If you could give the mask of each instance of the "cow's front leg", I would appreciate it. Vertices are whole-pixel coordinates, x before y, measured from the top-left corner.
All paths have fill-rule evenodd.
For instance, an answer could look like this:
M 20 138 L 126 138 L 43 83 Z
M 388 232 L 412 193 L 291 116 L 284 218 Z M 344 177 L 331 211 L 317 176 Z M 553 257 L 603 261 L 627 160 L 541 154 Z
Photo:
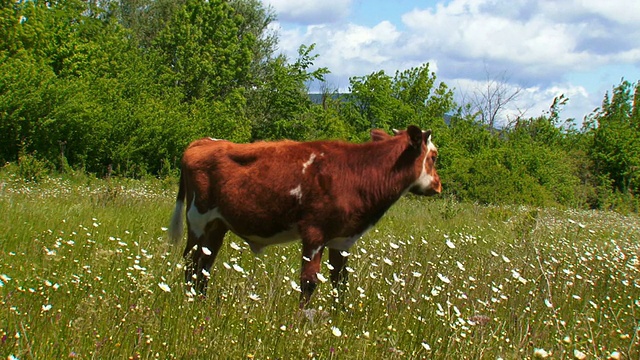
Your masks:
M 317 285 L 318 279 L 317 275 L 320 270 L 321 259 L 324 248 L 324 245 L 320 245 L 304 241 L 303 240 L 302 253 L 302 265 L 300 281 L 301 294 L 300 299 L 300 309 L 303 309 L 310 301 L 312 295 Z
M 345 290 L 348 278 L 348 274 L 346 270 L 347 257 L 343 256 L 341 250 L 331 249 L 330 247 L 329 252 L 329 261 L 332 268 L 330 272 L 330 276 L 332 284 L 334 288 L 338 293 L 340 300 L 342 292 Z

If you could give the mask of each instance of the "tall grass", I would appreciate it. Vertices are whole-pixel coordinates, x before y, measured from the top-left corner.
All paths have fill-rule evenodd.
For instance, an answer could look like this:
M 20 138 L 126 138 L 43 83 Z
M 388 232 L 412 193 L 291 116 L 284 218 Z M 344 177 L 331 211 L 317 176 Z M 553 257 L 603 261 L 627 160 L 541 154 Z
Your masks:
M 173 248 L 165 240 L 165 231 L 177 186 L 171 181 L 98 180 L 81 176 L 46 178 L 37 183 L 24 182 L 6 171 L 0 177 L 0 355 L 22 359 L 97 358 L 107 359 L 190 358 L 273 359 L 381 359 L 457 358 L 461 359 L 582 358 L 638 359 L 640 355 L 640 219 L 609 212 L 592 212 L 507 206 L 489 207 L 458 203 L 445 199 L 404 198 L 350 251 L 349 259 L 350 283 L 339 304 L 328 282 L 319 285 L 309 310 L 299 312 L 297 286 L 300 262 L 300 244 L 268 248 L 263 256 L 255 257 L 240 238 L 228 236 L 211 272 L 210 297 L 203 299 L 184 294 L 181 252 L 185 243 Z M 327 261 L 321 271 L 328 277 Z

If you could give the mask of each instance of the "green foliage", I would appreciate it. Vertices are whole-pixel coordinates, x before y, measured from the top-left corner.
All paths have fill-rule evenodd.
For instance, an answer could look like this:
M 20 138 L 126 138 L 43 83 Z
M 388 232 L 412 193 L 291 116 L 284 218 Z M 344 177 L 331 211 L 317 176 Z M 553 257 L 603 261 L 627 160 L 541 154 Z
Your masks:
M 48 115 L 55 103 L 50 102 L 55 96 L 55 76 L 49 67 L 36 59 L 25 51 L 21 51 L 14 56 L 8 58 L 0 59 L 0 130 L 2 134 L 0 138 L 1 160 L 4 162 L 17 160 L 20 153 L 23 149 L 28 152 L 32 152 L 31 144 L 38 141 L 45 135 L 41 130 L 42 126 L 42 119 Z
M 502 203 L 527 204 L 539 206 L 552 206 L 563 205 L 575 207 L 585 207 L 588 203 L 588 188 L 581 177 L 585 158 L 584 154 L 572 147 L 574 133 L 555 125 L 562 97 L 552 105 L 549 115 L 536 118 L 519 119 L 512 128 L 504 128 L 500 133 L 496 133 L 470 119 L 454 117 L 451 123 L 450 142 L 446 142 L 441 149 L 441 157 L 448 157 L 446 165 L 441 173 L 442 177 L 446 179 L 445 187 L 446 191 L 458 198 L 496 204 Z
M 370 129 L 375 128 L 389 129 L 394 128 L 404 128 L 413 123 L 426 129 L 434 127 L 444 128 L 443 117 L 456 109 L 453 100 L 453 94 L 443 82 L 436 87 L 435 74 L 429 72 L 429 67 L 427 63 L 419 67 L 397 72 L 393 78 L 380 71 L 361 77 L 354 77 L 350 79 L 350 92 L 341 113 L 347 123 L 355 129 L 357 138 L 366 139 Z
M 313 80 L 322 80 L 328 69 L 323 68 L 310 69 L 318 55 L 313 54 L 315 45 L 308 46 L 302 45 L 298 51 L 298 60 L 288 65 L 284 56 L 279 56 L 268 64 L 266 77 L 268 81 L 250 90 L 248 111 L 249 117 L 253 120 L 252 133 L 252 139 L 285 139 L 302 140 L 310 138 L 309 135 L 317 133 L 317 127 L 314 119 L 309 116 L 312 105 L 308 94 L 307 83 Z
M 160 34 L 155 43 L 162 57 L 163 68 L 168 76 L 164 79 L 169 87 L 176 83 L 183 91 L 186 101 L 190 102 L 200 99 L 216 100 L 224 98 L 246 82 L 250 65 L 255 37 L 250 32 L 240 33 L 239 28 L 244 21 L 243 17 L 234 14 L 233 8 L 225 1 L 219 0 L 206 1 L 202 0 L 187 0 L 184 6 L 175 13 L 171 21 Z
M 17 165 L 17 169 L 16 174 L 22 179 L 28 181 L 38 182 L 44 179 L 50 175 L 51 167 L 47 162 L 39 159 L 34 152 L 34 154 L 23 154 L 19 157 Z M 11 168 L 7 169 L 11 171 Z
M 586 124 L 588 135 L 591 141 L 588 148 L 590 157 L 593 162 L 594 172 L 604 185 L 610 180 L 610 191 L 619 192 L 625 196 L 637 197 L 640 193 L 640 117 L 638 113 L 640 105 L 640 82 L 634 84 L 624 81 L 614 88 L 610 99 L 607 93 L 600 109 L 590 116 Z

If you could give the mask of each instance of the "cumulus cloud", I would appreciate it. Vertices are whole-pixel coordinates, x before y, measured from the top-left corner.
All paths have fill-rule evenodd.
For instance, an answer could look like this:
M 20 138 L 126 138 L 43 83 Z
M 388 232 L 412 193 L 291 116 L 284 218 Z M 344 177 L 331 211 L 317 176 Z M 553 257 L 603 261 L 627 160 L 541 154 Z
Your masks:
M 499 4 L 492 0 L 455 0 L 445 5 L 439 5 L 434 9 L 416 9 L 401 17 L 408 30 L 411 44 L 425 53 L 437 52 L 442 59 L 465 59 L 468 64 L 467 69 L 477 69 L 479 59 L 503 67 L 508 64 L 525 77 L 536 78 L 540 81 L 553 81 L 559 74 L 570 69 L 581 69 L 602 64 L 623 57 L 631 61 L 640 61 L 636 51 L 628 51 L 634 46 L 638 48 L 638 29 L 628 27 L 622 22 L 614 23 L 613 19 L 619 10 L 613 5 L 608 12 L 598 13 L 600 6 L 587 6 L 581 1 L 544 1 L 533 3 L 529 1 L 513 1 L 505 11 L 504 3 Z M 565 13 L 573 15 L 560 16 Z
M 348 78 L 355 76 L 363 76 L 381 70 L 393 75 L 396 71 L 418 66 L 425 63 L 430 62 L 430 68 L 433 72 L 438 67 L 434 59 L 416 58 L 401 54 L 406 53 L 405 42 L 401 37 L 406 36 L 388 21 L 383 21 L 373 27 L 369 27 L 353 24 L 345 24 L 341 26 L 325 25 L 318 25 L 308 26 L 303 29 L 289 29 L 279 28 L 280 38 L 280 49 L 291 58 L 295 58 L 298 54 L 291 49 L 297 49 L 298 44 L 316 44 L 316 51 L 320 56 L 315 63 L 318 67 L 326 67 L 332 72 L 328 77 L 330 85 L 334 86 L 341 91 L 346 91 L 348 87 Z

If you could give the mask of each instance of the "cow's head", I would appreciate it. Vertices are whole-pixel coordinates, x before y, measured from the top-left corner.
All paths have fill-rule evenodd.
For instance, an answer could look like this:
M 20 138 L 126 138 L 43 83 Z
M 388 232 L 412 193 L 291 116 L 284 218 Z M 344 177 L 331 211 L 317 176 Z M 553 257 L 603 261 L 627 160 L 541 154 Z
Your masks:
M 409 189 L 412 193 L 420 195 L 434 195 L 440 193 L 442 189 L 442 185 L 435 166 L 438 153 L 436 146 L 431 141 L 431 130 L 423 131 L 416 126 L 411 125 L 405 130 L 393 130 L 395 136 L 406 136 L 408 144 L 408 150 L 418 154 L 414 162 L 416 179 Z

